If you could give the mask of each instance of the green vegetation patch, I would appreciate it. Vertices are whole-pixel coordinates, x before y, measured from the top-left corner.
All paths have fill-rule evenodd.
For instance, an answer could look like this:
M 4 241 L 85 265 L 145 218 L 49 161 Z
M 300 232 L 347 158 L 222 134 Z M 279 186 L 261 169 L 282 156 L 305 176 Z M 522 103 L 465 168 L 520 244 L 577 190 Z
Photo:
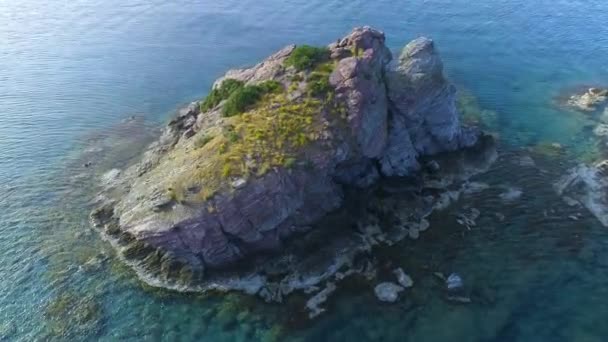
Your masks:
M 202 112 L 213 109 L 223 101 L 226 100 L 223 110 L 222 115 L 227 117 L 239 114 L 246 110 L 250 106 L 254 105 L 262 96 L 266 94 L 278 92 L 282 90 L 282 86 L 279 82 L 272 80 L 266 81 L 256 85 L 246 85 L 241 81 L 230 79 L 225 79 L 219 87 L 212 89 L 208 96 L 204 99 L 200 106 Z
M 330 97 L 333 93 L 333 87 L 330 86 L 329 78 L 335 67 L 334 63 L 330 61 L 325 63 L 319 64 L 315 69 L 309 76 L 307 82 L 307 87 L 308 95 L 314 97 Z
M 237 90 L 244 87 L 244 82 L 232 79 L 227 79 L 222 82 L 220 86 L 211 90 L 209 94 L 201 104 L 200 107 L 202 112 L 210 110 L 217 106 L 222 101 L 226 99 L 233 93 Z
M 329 49 L 325 47 L 315 47 L 307 45 L 303 45 L 296 47 L 289 57 L 285 61 L 285 66 L 292 66 L 298 71 L 311 69 L 318 64 L 325 61 L 329 58 Z
M 245 86 L 235 90 L 228 98 L 222 110 L 222 114 L 224 117 L 228 117 L 240 114 L 255 104 L 265 95 L 271 93 L 279 92 L 282 88 L 281 84 L 275 81 L 272 80 L 264 82 L 257 85 Z
M 216 134 L 204 146 L 191 150 L 187 153 L 181 152 L 172 157 L 177 164 L 186 165 L 188 169 L 177 179 L 172 188 L 181 193 L 195 185 L 200 188 L 200 197 L 206 199 L 213 195 L 230 178 L 247 178 L 252 175 L 263 175 L 273 167 L 295 167 L 300 153 L 310 143 L 318 139 L 325 128 L 320 119 L 325 106 L 324 102 L 318 99 L 309 97 L 292 101 L 285 92 L 265 94 L 255 105 L 240 115 L 226 118 L 220 134 Z

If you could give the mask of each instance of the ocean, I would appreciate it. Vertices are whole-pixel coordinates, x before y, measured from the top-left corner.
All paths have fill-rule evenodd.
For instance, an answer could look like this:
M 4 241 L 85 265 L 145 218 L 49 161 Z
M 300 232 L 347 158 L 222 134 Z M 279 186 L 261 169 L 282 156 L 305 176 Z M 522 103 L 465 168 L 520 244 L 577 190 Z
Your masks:
M 593 134 L 593 118 L 558 106 L 559 98 L 574 88 L 608 85 L 608 2 L 597 0 L 501 0 L 487 1 L 443 0 L 379 1 L 297 0 L 178 0 L 169 2 L 132 0 L 0 1 L 0 340 L 15 341 L 127 341 L 606 341 L 608 327 L 603 321 L 608 315 L 608 229 L 583 208 L 566 207 L 556 194 L 552 184 L 577 163 L 599 160 L 603 148 Z M 416 286 L 396 305 L 382 305 L 373 297 L 373 286 L 355 282 L 345 285 L 329 302 L 327 313 L 310 322 L 296 300 L 280 306 L 233 294 L 222 296 L 178 293 L 147 287 L 113 255 L 112 248 L 91 230 L 87 217 L 102 172 L 131 163 L 182 104 L 204 97 L 215 79 L 231 68 L 253 64 L 289 43 L 325 45 L 363 24 L 383 30 L 395 57 L 406 43 L 422 34 L 435 40 L 450 80 L 460 89 L 477 121 L 498 138 L 500 158 L 488 172 L 474 179 L 489 185 L 489 190 L 466 197 L 447 210 L 431 217 L 431 228 L 415 241 L 409 241 L 385 251 L 413 277 Z M 457 272 L 476 295 L 471 304 L 457 304 L 445 300 L 435 272 Z M 474 229 L 464 229 L 455 221 L 459 211 L 477 208 L 482 212 Z M 504 202 L 499 195 L 512 188 L 523 192 L 518 200 Z M 538 168 L 534 170 L 513 162 L 523 155 L 532 157 Z

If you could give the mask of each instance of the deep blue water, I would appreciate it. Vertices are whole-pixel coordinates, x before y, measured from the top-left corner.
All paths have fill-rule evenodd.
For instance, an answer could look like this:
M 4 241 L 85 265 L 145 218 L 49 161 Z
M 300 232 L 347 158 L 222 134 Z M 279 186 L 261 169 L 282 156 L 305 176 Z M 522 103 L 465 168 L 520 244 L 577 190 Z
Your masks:
M 140 120 L 135 128 L 122 121 L 136 114 L 150 126 L 165 122 L 177 106 L 203 96 L 214 80 L 229 68 L 252 64 L 288 43 L 326 44 L 346 34 L 356 25 L 372 25 L 385 31 L 390 46 L 396 51 L 414 37 L 425 34 L 436 40 L 451 80 L 476 96 L 482 108 L 497 112 L 493 125 L 505 151 L 549 143 L 561 143 L 570 155 L 586 155 L 595 143 L 584 127 L 590 123 L 583 116 L 556 108 L 553 100 L 563 89 L 585 84 L 608 84 L 608 5 L 605 1 L 537 0 L 502 0 L 473 2 L 466 0 L 358 1 L 317 0 L 195 1 L 85 0 L 40 2 L 0 0 L 0 339 L 25 341 L 50 339 L 157 340 L 260 340 L 278 330 L 274 317 L 282 310 L 248 302 L 251 313 L 234 324 L 223 322 L 220 300 L 150 291 L 112 257 L 111 249 L 89 230 L 86 215 L 88 198 L 79 192 L 90 184 L 80 167 L 82 150 L 103 142 L 120 146 L 128 156 L 140 147 L 127 139 L 146 141 L 148 134 Z M 420 279 L 416 288 L 424 288 L 426 276 L 416 268 L 432 254 L 445 267 L 458 268 L 468 281 L 484 283 L 496 293 L 492 305 L 453 306 L 433 297 L 432 285 L 413 296 L 414 302 L 394 307 L 370 306 L 369 292 L 339 295 L 327 316 L 291 330 L 284 327 L 282 338 L 327 339 L 462 341 L 604 341 L 608 336 L 603 320 L 608 312 L 608 232 L 587 213 L 584 221 L 541 222 L 542 209 L 552 204 L 549 179 L 531 176 L 518 186 L 525 187 L 522 202 L 511 209 L 482 198 L 484 209 L 512 213 L 512 219 L 501 225 L 488 221 L 492 234 L 482 231 L 455 243 L 448 227 L 431 227 L 437 233 L 408 247 L 401 258 Z M 96 322 L 85 329 L 87 334 L 61 335 L 63 322 L 72 330 L 78 309 L 70 310 L 70 317 L 54 317 L 46 307 L 64 293 L 73 294 L 80 308 L 94 302 Z M 481 177 L 494 186 L 523 180 L 499 168 Z M 577 254 L 551 240 L 572 241 L 574 232 L 581 241 Z M 105 260 L 91 271 L 82 265 L 100 259 Z M 557 166 L 550 170 L 557 175 L 566 170 Z M 244 309 L 236 308 L 229 315 L 235 316 Z

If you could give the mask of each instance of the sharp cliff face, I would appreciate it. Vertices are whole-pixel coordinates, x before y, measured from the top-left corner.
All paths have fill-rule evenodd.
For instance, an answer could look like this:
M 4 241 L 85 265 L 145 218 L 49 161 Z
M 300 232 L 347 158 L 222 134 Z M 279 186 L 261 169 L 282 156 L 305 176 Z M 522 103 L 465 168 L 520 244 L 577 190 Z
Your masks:
M 106 202 L 92 214 L 93 223 L 111 237 L 127 259 L 142 260 L 167 281 L 177 278 L 186 283 L 196 283 L 215 270 L 226 269 L 264 253 L 281 250 L 287 240 L 295 234 L 309 231 L 314 224 L 343 205 L 345 189 L 367 187 L 383 176 L 411 176 L 421 168 L 418 161 L 422 157 L 473 146 L 481 135 L 477 131 L 461 127 L 456 107 L 454 87 L 444 78 L 442 62 L 431 40 L 421 37 L 405 47 L 395 68 L 383 33 L 368 27 L 355 29 L 351 34 L 321 50 L 304 67 L 293 62 L 301 51 L 294 46 L 288 46 L 252 68 L 230 71 L 215 83 L 213 95 L 220 100 L 195 103 L 184 109 L 169 123 L 160 139 L 146 151 L 141 162 L 122 172 L 121 177 L 106 190 Z M 229 90 L 228 83 L 255 98 L 235 114 L 228 111 L 234 98 L 221 96 Z

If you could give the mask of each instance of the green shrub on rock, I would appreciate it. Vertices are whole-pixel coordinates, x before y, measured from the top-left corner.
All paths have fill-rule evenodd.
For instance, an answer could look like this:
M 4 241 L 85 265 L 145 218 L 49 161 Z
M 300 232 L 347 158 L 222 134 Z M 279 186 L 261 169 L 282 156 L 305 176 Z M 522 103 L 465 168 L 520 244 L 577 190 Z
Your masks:
M 222 82 L 220 86 L 211 90 L 209 94 L 201 104 L 201 111 L 204 112 L 214 108 L 222 101 L 226 99 L 237 90 L 244 87 L 244 82 L 232 79 L 227 79 Z
M 227 99 L 222 111 L 222 116 L 227 117 L 237 115 L 242 113 L 255 104 L 265 95 L 271 93 L 275 93 L 283 89 L 279 82 L 273 80 L 269 80 L 256 85 L 246 86 L 236 89 Z
M 224 117 L 228 117 L 236 115 L 242 113 L 248 107 L 256 103 L 261 97 L 261 90 L 254 86 L 246 86 L 235 91 L 227 100 L 222 110 L 222 114 Z
M 330 62 L 317 65 L 315 69 L 310 75 L 307 81 L 307 89 L 309 96 L 318 97 L 327 97 L 331 94 L 333 89 L 330 84 L 329 79 L 330 75 L 333 71 L 335 66 Z
M 322 62 L 329 58 L 329 50 L 324 47 L 315 47 L 307 45 L 303 45 L 295 48 L 289 57 L 285 61 L 285 66 L 292 66 L 299 71 L 313 68 L 317 64 Z
M 307 89 L 310 96 L 324 96 L 329 93 L 332 89 L 329 80 L 329 76 L 330 75 L 316 72 L 313 72 L 310 76 L 309 81 L 308 79 Z

